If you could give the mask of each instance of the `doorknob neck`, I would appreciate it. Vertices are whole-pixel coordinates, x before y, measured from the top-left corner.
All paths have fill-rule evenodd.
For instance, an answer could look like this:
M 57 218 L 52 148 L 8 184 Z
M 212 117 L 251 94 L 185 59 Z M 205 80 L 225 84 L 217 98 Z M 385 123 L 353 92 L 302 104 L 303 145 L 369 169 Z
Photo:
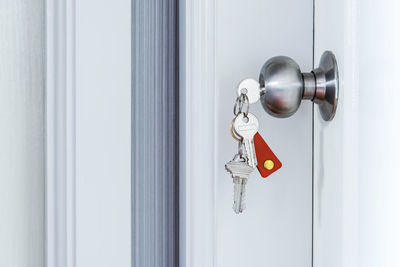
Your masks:
M 309 73 L 302 73 L 303 83 L 303 92 L 302 99 L 308 99 L 313 100 L 315 96 L 316 87 L 316 83 L 315 76 L 313 72 Z

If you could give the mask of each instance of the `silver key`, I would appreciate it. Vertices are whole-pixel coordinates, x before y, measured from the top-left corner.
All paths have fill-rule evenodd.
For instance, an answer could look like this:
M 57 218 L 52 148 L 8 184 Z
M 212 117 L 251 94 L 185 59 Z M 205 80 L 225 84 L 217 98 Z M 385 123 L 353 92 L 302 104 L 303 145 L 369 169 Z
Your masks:
M 236 155 L 234 159 L 229 162 L 225 165 L 226 170 L 231 173 L 233 179 L 234 185 L 234 201 L 233 208 L 234 212 L 238 214 L 242 212 L 245 208 L 245 187 L 250 174 L 253 170 L 253 168 L 249 166 L 243 158 L 239 158 L 239 155 Z
M 260 98 L 260 94 L 261 90 L 260 89 L 260 85 L 258 81 L 254 79 L 245 79 L 240 82 L 237 89 L 237 94 L 239 97 L 242 93 L 246 95 L 250 104 L 256 103 Z
M 245 147 L 248 163 L 251 167 L 256 168 L 257 162 L 254 145 L 253 139 L 258 130 L 259 124 L 257 119 L 252 113 L 248 113 L 246 118 L 244 113 L 239 113 L 236 118 L 233 124 L 233 127 L 236 133 L 243 138 L 243 142 Z

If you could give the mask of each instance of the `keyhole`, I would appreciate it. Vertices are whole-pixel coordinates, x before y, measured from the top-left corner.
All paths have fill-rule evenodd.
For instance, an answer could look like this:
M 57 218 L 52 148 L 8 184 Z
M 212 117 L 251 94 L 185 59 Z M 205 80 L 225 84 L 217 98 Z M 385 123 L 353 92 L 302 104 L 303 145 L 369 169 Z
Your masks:
M 245 116 L 243 118 L 243 122 L 248 123 L 249 122 L 249 118 Z
M 248 90 L 246 88 L 242 88 L 241 91 L 242 94 L 247 94 Z

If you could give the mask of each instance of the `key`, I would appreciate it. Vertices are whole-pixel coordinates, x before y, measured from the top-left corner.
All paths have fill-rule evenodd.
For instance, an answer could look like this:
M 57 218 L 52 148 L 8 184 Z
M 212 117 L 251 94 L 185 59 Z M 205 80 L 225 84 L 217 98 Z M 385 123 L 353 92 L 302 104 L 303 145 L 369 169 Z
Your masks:
M 251 167 L 255 168 L 257 165 L 257 160 L 254 145 L 253 139 L 258 130 L 259 124 L 257 119 L 252 113 L 248 113 L 246 118 L 243 113 L 239 113 L 236 118 L 233 124 L 234 129 L 237 134 L 242 137 L 247 157 L 248 163 Z
M 234 187 L 234 200 L 233 209 L 236 214 L 242 213 L 245 208 L 245 189 L 247 181 L 249 178 L 249 176 L 254 169 L 246 163 L 245 158 L 239 158 L 239 155 L 236 155 L 234 159 L 229 162 L 225 165 L 226 170 L 231 173 L 233 179 Z
M 260 98 L 260 94 L 261 90 L 260 89 L 260 85 L 258 81 L 254 79 L 245 79 L 240 82 L 237 89 L 237 94 L 239 97 L 242 93 L 247 95 L 248 100 L 250 105 L 251 104 L 256 103 Z

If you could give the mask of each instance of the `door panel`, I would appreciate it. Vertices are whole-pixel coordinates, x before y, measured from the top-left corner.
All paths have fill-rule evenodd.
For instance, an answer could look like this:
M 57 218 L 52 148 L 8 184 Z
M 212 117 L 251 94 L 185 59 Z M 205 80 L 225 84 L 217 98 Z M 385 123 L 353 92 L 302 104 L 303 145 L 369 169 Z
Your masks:
M 217 194 L 217 266 L 285 266 L 311 266 L 311 240 L 312 148 L 312 111 L 310 103 L 304 103 L 296 114 L 286 119 L 273 118 L 264 111 L 259 102 L 251 106 L 251 112 L 258 117 L 260 125 L 259 131 L 283 164 L 283 168 L 266 179 L 261 178 L 257 170 L 253 172 L 246 188 L 246 208 L 243 214 L 237 215 L 232 211 L 233 191 L 232 179 L 224 168 L 224 164 L 231 159 L 237 151 L 237 143 L 229 134 L 229 124 L 233 117 L 232 109 L 236 97 L 235 90 L 238 83 L 241 79 L 248 77 L 258 78 L 260 68 L 269 57 L 280 55 L 287 55 L 297 61 L 302 69 L 311 70 L 312 62 L 312 19 L 312 1 L 226 1 L 218 1 L 216 32 L 217 130 L 216 134 L 217 156 L 216 172 Z
M 233 197 L 233 182 L 223 166 L 237 153 L 237 143 L 229 134 L 229 125 L 233 117 L 236 86 L 240 80 L 249 77 L 257 78 L 262 65 L 270 56 L 287 55 L 297 61 L 302 69 L 310 70 L 312 66 L 313 48 L 313 2 L 289 0 L 215 1 L 208 0 L 200 3 L 193 1 L 181 1 L 181 39 L 181 141 L 181 263 L 185 266 L 195 267 L 200 266 L 236 267 L 243 266 L 311 266 L 312 212 L 312 104 L 304 103 L 295 115 L 287 119 L 279 119 L 268 116 L 259 103 L 252 105 L 251 110 L 258 118 L 260 123 L 259 131 L 283 163 L 283 168 L 267 179 L 262 179 L 255 170 L 247 185 L 246 208 L 243 214 L 237 215 L 232 211 Z

